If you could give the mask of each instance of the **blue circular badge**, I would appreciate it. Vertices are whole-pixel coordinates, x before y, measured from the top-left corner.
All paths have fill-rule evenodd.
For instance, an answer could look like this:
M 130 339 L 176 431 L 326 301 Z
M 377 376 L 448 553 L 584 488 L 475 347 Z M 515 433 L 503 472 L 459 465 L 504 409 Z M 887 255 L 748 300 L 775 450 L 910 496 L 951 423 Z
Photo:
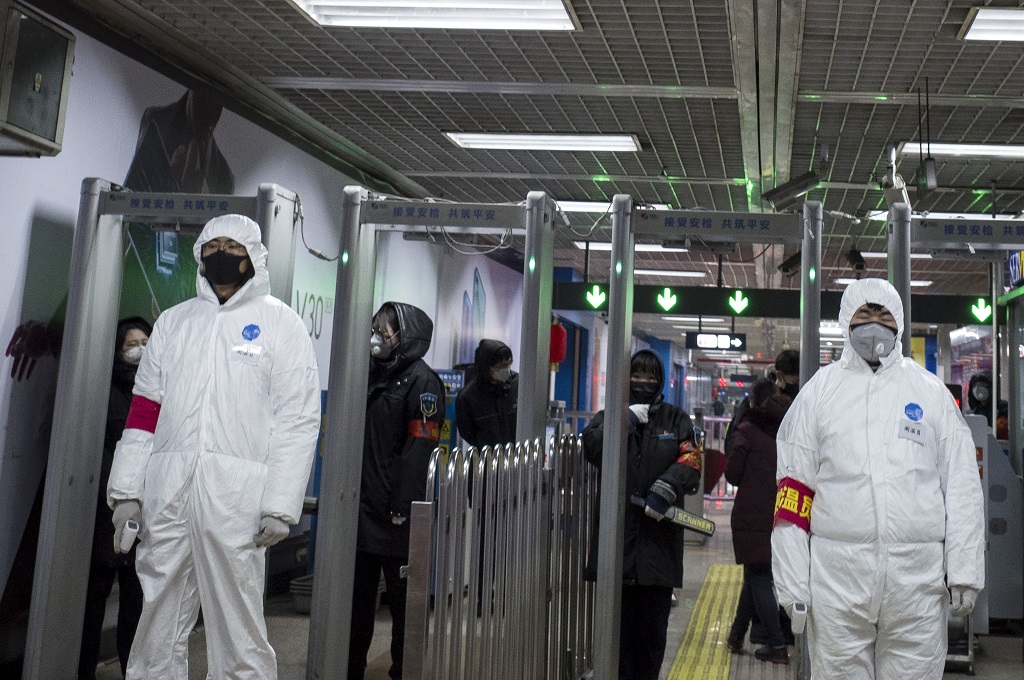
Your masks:
M 260 335 L 261 331 L 258 325 L 250 324 L 245 327 L 242 331 L 242 336 L 245 340 L 250 341 L 254 340 Z
M 908 403 L 905 407 L 905 413 L 908 418 L 913 421 L 920 421 L 923 417 L 923 409 L 917 403 Z

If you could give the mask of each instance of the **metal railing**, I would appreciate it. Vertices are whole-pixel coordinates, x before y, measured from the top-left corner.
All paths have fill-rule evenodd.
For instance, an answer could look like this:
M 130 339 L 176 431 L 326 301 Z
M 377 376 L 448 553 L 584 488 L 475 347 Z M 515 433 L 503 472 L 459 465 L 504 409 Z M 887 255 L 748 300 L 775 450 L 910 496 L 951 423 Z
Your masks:
M 425 502 L 413 503 L 408 578 L 404 675 L 411 680 L 459 680 L 485 677 L 500 680 L 578 680 L 591 669 L 594 587 L 583 579 L 597 487 L 597 470 L 585 463 L 580 438 L 570 435 L 550 443 L 551 454 L 546 456 L 540 440 L 496 447 L 455 449 L 445 465 L 437 450 L 432 457 Z

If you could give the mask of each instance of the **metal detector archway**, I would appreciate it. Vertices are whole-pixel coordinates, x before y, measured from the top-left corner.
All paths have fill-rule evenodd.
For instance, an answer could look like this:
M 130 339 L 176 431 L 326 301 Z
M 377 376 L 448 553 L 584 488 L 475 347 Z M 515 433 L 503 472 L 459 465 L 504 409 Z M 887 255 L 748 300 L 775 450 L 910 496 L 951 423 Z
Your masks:
M 50 680 L 77 676 L 88 570 L 81 567 L 83 556 L 89 555 L 94 529 L 96 498 L 107 405 L 106 395 L 109 388 L 123 269 L 125 222 L 146 221 L 197 233 L 208 220 L 219 215 L 237 213 L 253 218 L 261 227 L 263 241 L 269 251 L 268 266 L 273 294 L 288 304 L 292 286 L 295 227 L 298 217 L 299 196 L 274 184 L 262 184 L 256 196 L 150 193 L 130 192 L 99 178 L 84 179 L 74 240 L 66 319 L 58 378 L 23 673 L 25 680 Z
M 365 415 L 365 397 L 368 381 L 367 340 L 370 336 L 376 255 L 376 232 L 382 230 L 424 233 L 435 227 L 465 234 L 525 233 L 524 285 L 517 426 L 520 441 L 544 438 L 548 400 L 548 360 L 554 243 L 553 216 L 554 202 L 542 192 L 530 192 L 524 204 L 458 204 L 377 197 L 358 186 L 345 188 L 337 283 L 325 433 L 325 452 L 319 501 L 318 559 L 330 567 L 318 570 L 313 591 L 306 678 L 328 680 L 346 677 L 348 656 Z
M 605 438 L 601 482 L 601 498 L 625 498 L 627 435 L 626 415 L 628 402 L 630 338 L 632 334 L 634 248 L 636 234 L 652 236 L 663 242 L 697 238 L 707 241 L 740 241 L 766 243 L 802 242 L 801 301 L 801 385 L 810 379 L 818 367 L 820 339 L 820 280 L 822 205 L 817 202 L 806 202 L 802 214 L 701 213 L 694 211 L 665 211 L 634 207 L 630 195 L 616 195 L 612 202 L 612 246 L 609 279 L 609 345 L 606 368 Z M 624 504 L 606 503 L 601 504 L 594 640 L 594 678 L 608 680 L 617 676 L 624 531 Z

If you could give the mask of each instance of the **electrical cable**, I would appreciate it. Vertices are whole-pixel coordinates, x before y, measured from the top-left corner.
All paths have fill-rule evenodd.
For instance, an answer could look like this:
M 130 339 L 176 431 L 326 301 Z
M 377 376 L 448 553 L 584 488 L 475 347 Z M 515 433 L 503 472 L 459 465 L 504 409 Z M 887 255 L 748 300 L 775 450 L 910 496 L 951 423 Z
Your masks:
M 305 238 L 304 229 L 304 217 L 300 195 L 296 194 L 295 203 L 295 207 L 293 213 L 293 228 L 297 221 L 300 227 L 300 235 L 303 245 L 310 254 L 321 260 L 329 262 L 333 262 L 337 260 L 339 256 L 331 257 L 326 256 L 322 251 L 309 246 Z

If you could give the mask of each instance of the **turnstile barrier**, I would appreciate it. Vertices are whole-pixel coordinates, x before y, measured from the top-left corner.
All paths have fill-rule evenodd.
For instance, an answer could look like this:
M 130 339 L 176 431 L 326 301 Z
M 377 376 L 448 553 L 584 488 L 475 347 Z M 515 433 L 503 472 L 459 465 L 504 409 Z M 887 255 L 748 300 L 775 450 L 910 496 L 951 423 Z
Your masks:
M 578 680 L 591 669 L 594 604 L 594 585 L 584 580 L 587 547 L 596 509 L 597 471 L 585 462 L 579 437 L 567 436 L 552 442 L 547 453 L 539 440 L 496 447 L 455 449 L 445 462 L 438 449 L 432 457 L 426 501 L 413 504 L 409 561 L 404 676 L 416 680 L 457 680 L 486 677 L 501 680 Z

